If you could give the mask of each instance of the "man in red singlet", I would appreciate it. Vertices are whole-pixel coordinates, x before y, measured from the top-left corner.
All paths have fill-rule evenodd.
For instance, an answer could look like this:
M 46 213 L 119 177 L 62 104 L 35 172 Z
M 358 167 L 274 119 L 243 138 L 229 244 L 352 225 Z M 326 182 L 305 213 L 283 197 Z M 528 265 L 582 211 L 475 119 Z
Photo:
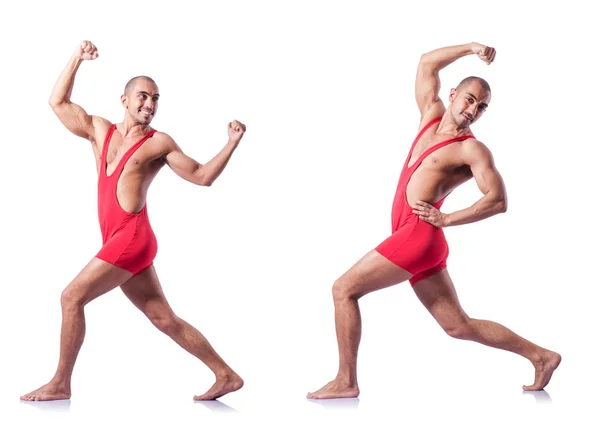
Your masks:
M 439 97 L 440 86 L 439 71 L 461 57 L 474 53 L 489 65 L 495 58 L 495 49 L 473 43 L 438 49 L 422 56 L 418 67 L 415 92 L 421 116 L 420 130 L 411 148 L 402 170 L 392 208 L 392 235 L 358 261 L 353 267 L 336 281 L 333 287 L 336 329 L 339 352 L 339 369 L 336 379 L 306 397 L 313 399 L 344 398 L 359 396 L 356 367 L 358 350 L 361 334 L 361 321 L 358 300 L 368 293 L 409 280 L 417 296 L 445 331 L 452 337 L 469 340 L 516 353 L 530 360 L 536 369 L 533 385 L 523 386 L 523 390 L 541 390 L 546 386 L 561 360 L 560 354 L 540 347 L 520 337 L 502 325 L 489 321 L 472 319 L 462 310 L 446 267 L 448 248 L 442 228 L 475 222 L 505 211 L 507 206 L 504 184 L 488 148 L 473 136 L 470 127 L 485 111 L 491 99 L 491 91 L 486 81 L 477 77 L 468 77 L 450 92 L 447 110 Z M 440 211 L 444 198 L 455 188 L 473 177 L 484 196 L 470 207 L 456 212 L 447 214 Z
M 60 343 L 60 356 L 57 371 L 49 383 L 20 398 L 29 401 L 44 401 L 70 398 L 72 371 L 85 334 L 84 306 L 92 300 L 117 287 L 145 314 L 154 325 L 182 347 L 205 363 L 215 373 L 216 383 L 205 393 L 194 400 L 211 400 L 242 388 L 243 380 L 220 357 L 201 333 L 173 313 L 163 293 L 153 263 L 157 248 L 157 243 L 149 223 L 146 206 L 147 190 L 160 169 L 166 164 L 179 176 L 197 185 L 209 186 L 222 172 L 245 132 L 245 126 L 236 120 L 228 124 L 228 143 L 216 156 L 204 165 L 185 155 L 170 136 L 151 128 L 150 124 L 158 108 L 159 93 L 156 83 L 148 77 L 136 77 L 129 81 L 121 98 L 126 118 L 120 123 L 114 124 L 103 118 L 89 115 L 79 106 L 70 101 L 75 75 L 82 61 L 95 59 L 98 55 L 97 49 L 90 41 L 83 41 L 77 48 L 55 85 L 49 102 L 61 122 L 73 133 L 90 141 L 95 155 L 98 173 L 98 212 L 104 246 L 62 293 L 61 300 L 63 318 Z

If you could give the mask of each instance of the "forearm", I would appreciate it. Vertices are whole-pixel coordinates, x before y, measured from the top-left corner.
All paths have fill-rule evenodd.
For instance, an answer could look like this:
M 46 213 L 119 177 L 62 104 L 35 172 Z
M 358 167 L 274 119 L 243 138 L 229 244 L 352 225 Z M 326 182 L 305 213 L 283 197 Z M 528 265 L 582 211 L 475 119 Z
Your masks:
M 444 226 L 447 227 L 476 222 L 490 217 L 497 214 L 505 212 L 507 208 L 507 204 L 504 198 L 495 196 L 488 194 L 483 197 L 470 207 L 465 209 L 448 214 L 445 215 Z
M 212 159 L 199 167 L 195 174 L 197 179 L 197 183 L 201 185 L 209 186 L 218 178 L 225 168 L 238 145 L 240 141 L 235 141 L 229 140 L 220 152 Z
M 459 45 L 440 48 L 424 54 L 421 57 L 420 63 L 422 67 L 425 67 L 434 72 L 437 72 L 462 57 L 476 53 L 475 49 L 476 43 L 469 43 L 467 44 Z
M 75 56 L 72 56 L 54 86 L 49 102 L 52 106 L 59 105 L 68 101 L 69 103 L 73 87 L 75 76 L 82 61 L 82 59 Z

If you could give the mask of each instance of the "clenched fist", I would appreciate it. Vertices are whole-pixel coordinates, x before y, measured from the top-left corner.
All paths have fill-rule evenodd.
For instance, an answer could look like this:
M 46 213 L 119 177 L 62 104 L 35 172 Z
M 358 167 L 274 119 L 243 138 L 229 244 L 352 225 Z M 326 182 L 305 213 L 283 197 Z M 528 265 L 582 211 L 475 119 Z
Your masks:
M 228 124 L 228 135 L 230 140 L 237 142 L 242 138 L 246 130 L 246 126 L 237 120 L 234 120 Z
M 492 47 L 487 46 L 476 43 L 473 43 L 473 53 L 477 55 L 484 62 L 489 65 L 495 60 L 496 50 Z
M 82 41 L 75 51 L 74 56 L 82 60 L 95 60 L 98 56 L 98 51 L 95 45 L 90 41 Z

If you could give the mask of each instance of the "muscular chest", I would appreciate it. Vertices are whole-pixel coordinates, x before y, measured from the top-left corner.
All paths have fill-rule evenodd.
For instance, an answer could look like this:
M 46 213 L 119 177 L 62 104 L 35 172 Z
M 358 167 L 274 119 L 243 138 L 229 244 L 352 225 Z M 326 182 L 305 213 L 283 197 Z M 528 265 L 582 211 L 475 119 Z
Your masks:
M 125 160 L 125 156 L 128 152 L 131 146 L 122 144 L 122 145 L 111 149 L 110 146 L 107 153 L 106 160 L 107 169 L 110 171 L 116 169 L 119 164 L 122 160 L 131 166 L 138 166 L 142 160 L 142 154 L 144 153 L 139 151 L 143 149 L 141 147 L 131 154 L 128 160 Z
M 461 149 L 460 142 L 456 143 L 448 144 L 436 149 L 435 146 L 439 143 L 443 142 L 448 139 L 433 138 L 420 145 L 416 145 L 409 163 L 410 167 L 414 165 L 420 160 L 422 160 L 420 168 L 427 169 L 433 171 L 453 171 L 464 166 L 464 162 L 461 157 Z
M 148 139 L 141 145 L 136 146 L 140 139 L 131 139 L 125 138 L 123 139 L 113 139 L 109 145 L 106 154 L 106 171 L 107 175 L 111 175 L 115 171 L 120 168 L 130 170 L 140 170 L 152 160 L 152 146 Z

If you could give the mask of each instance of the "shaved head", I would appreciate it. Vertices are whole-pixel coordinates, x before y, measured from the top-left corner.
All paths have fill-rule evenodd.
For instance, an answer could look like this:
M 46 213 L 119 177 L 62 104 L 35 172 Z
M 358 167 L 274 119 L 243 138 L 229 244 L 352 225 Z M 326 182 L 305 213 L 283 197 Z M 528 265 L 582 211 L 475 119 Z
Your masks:
M 124 92 L 125 95 L 129 94 L 132 90 L 137 80 L 145 80 L 154 83 L 156 86 L 156 82 L 151 78 L 147 76 L 138 76 L 134 77 L 128 81 L 125 87 Z
M 482 78 L 474 76 L 470 76 L 462 80 L 456 88 L 457 91 L 459 91 L 470 84 L 475 81 L 479 83 L 481 87 L 491 95 L 491 89 L 488 82 Z

